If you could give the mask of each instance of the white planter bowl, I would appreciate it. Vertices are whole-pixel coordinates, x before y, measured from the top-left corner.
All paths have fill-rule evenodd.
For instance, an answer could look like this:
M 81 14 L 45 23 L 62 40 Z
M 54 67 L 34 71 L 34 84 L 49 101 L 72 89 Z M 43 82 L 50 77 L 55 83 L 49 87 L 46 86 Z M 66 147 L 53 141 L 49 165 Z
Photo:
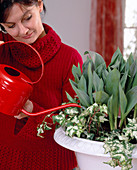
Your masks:
M 121 168 L 119 167 L 113 168 L 108 165 L 103 163 L 104 162 L 108 162 L 106 161 L 110 160 L 109 154 L 104 154 L 103 142 L 99 142 L 93 141 L 88 140 L 75 137 L 71 138 L 71 137 L 65 135 L 65 133 L 61 127 L 57 129 L 54 134 L 54 139 L 57 143 L 63 147 L 73 151 L 77 154 L 76 155 L 77 160 L 80 170 L 121 170 Z M 132 170 L 137 170 L 137 146 L 134 150 L 132 155 L 133 159 L 132 164 L 133 162 L 133 166 Z

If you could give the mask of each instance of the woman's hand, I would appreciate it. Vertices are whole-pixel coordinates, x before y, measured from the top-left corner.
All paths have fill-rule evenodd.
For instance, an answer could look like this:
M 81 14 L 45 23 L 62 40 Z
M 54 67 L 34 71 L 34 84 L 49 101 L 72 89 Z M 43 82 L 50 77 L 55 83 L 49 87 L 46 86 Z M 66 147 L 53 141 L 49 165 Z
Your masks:
M 0 41 L 0 44 L 3 44 L 4 42 L 5 41 Z
M 33 110 L 33 103 L 29 100 L 28 99 L 23 108 L 23 109 L 29 112 L 32 112 Z M 22 113 L 20 113 L 16 116 L 14 116 L 15 118 L 20 119 L 27 117 L 29 117 L 29 116 L 21 112 Z

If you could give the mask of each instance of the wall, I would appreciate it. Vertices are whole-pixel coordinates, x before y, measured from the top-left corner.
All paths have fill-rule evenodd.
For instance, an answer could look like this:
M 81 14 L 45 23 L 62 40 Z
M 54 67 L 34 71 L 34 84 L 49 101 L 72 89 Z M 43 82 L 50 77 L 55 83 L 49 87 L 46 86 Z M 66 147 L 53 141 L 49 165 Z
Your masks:
M 91 4 L 90 0 L 44 0 L 45 5 L 47 10 L 46 14 L 43 19 L 43 21 L 53 27 L 55 31 L 59 34 L 63 42 L 77 49 L 84 59 L 83 55 L 86 50 L 89 50 L 89 32 L 90 16 L 90 12 Z

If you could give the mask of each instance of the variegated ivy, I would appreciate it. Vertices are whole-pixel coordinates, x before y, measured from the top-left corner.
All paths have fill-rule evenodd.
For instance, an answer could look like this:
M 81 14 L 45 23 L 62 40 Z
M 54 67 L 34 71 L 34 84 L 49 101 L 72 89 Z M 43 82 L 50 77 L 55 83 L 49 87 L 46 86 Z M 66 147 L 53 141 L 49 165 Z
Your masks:
M 93 139 L 95 136 L 95 134 L 99 134 L 102 133 L 102 128 L 101 123 L 103 123 L 106 121 L 108 121 L 107 117 L 108 115 L 107 111 L 107 107 L 105 104 L 101 105 L 99 105 L 96 102 L 85 110 L 78 108 L 66 108 L 57 115 L 52 117 L 53 119 L 53 123 L 57 123 L 56 122 L 61 126 L 65 128 L 65 134 L 71 137 L 75 136 L 79 137 L 83 136 L 85 138 L 89 139 Z M 44 133 L 44 131 L 50 129 L 50 128 L 45 120 L 46 120 L 46 117 L 42 124 L 38 126 L 37 133 L 38 136 L 41 136 L 42 133 Z M 50 117 L 49 115 L 48 117 Z
M 67 108 L 63 111 L 61 111 L 59 115 L 55 116 L 54 116 L 53 120 L 57 122 L 63 127 L 65 128 L 66 135 L 70 136 L 71 137 L 75 135 L 75 136 L 79 137 L 84 134 L 84 138 L 90 139 L 94 137 L 94 133 L 99 133 L 99 132 L 101 125 L 100 123 L 104 123 L 104 121 L 109 121 L 106 119 L 107 113 L 107 109 L 106 105 L 102 105 L 102 106 L 95 103 L 89 107 L 85 110 L 81 112 L 80 112 L 78 108 Z
M 121 133 L 120 130 L 115 130 L 110 133 L 106 139 L 105 137 L 105 143 L 103 147 L 104 147 L 105 151 L 105 153 L 109 153 L 111 158 L 113 158 L 109 161 L 104 163 L 108 164 L 113 167 L 120 166 L 122 170 L 130 170 L 132 167 L 132 154 L 133 150 L 135 147 L 135 145 L 129 142 L 130 140 L 137 139 L 137 119 L 128 119 L 128 123 L 124 129 L 123 129 Z

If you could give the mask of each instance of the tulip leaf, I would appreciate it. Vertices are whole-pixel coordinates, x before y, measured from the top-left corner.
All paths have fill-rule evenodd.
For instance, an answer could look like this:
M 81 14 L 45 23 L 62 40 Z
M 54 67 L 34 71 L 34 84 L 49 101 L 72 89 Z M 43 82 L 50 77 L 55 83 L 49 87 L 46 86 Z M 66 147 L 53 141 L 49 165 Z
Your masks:
M 121 113 L 121 117 L 123 117 L 123 115 L 126 111 L 127 103 L 127 99 L 125 94 L 121 86 L 121 84 L 119 84 L 119 95 L 120 105 Z
M 75 79 L 75 83 L 76 81 L 78 83 L 81 76 L 81 72 L 80 65 L 78 62 L 78 66 L 77 68 L 74 64 L 72 68 L 72 73 Z
M 102 71 L 106 69 L 106 64 L 104 63 L 100 64 L 95 70 L 95 71 L 98 75 L 100 78 L 102 75 Z
M 115 69 L 111 71 L 108 75 L 106 79 L 106 94 L 107 92 L 110 96 L 113 95 L 113 100 L 112 107 L 113 107 L 112 111 L 114 115 L 115 119 L 115 128 L 117 125 L 117 121 L 116 123 L 117 119 L 116 121 L 119 111 L 119 98 L 118 100 L 119 92 L 119 88 L 120 74 L 118 70 L 116 69 Z
M 116 64 L 118 60 L 121 60 L 118 58 L 122 57 L 122 55 L 120 49 L 118 48 L 113 55 L 111 61 L 109 65 L 109 67 L 112 67 L 112 69 L 115 64 L 118 65 Z
M 129 74 L 129 78 L 128 78 L 126 92 L 128 92 L 132 87 L 132 86 L 135 74 L 136 74 L 136 62 L 134 62 L 130 65 Z
M 91 63 L 89 63 L 88 68 L 87 75 L 88 73 L 88 92 L 90 99 L 92 105 L 93 103 L 93 97 L 92 93 L 93 85 L 93 75 L 91 69 Z
M 96 103 L 101 104 L 107 104 L 108 98 L 109 100 L 109 95 L 103 91 L 98 91 L 94 93 L 93 96 Z
M 102 65 L 106 67 L 106 64 L 103 58 L 100 54 L 96 53 L 95 54 L 95 68 L 96 68 L 101 65 L 104 64 Z
M 120 74 L 118 70 L 116 69 L 115 69 L 110 72 L 109 73 L 106 78 L 106 92 L 110 95 L 114 94 L 112 95 L 117 96 L 118 96 L 119 83 L 120 79 Z
M 126 114 L 128 114 L 133 108 L 137 103 L 137 86 L 134 87 L 128 91 L 126 95 L 127 99 L 127 105 Z
M 90 106 L 91 102 L 90 104 L 90 99 L 88 95 L 83 91 L 77 88 L 76 87 L 73 83 L 73 82 L 74 81 L 70 80 L 71 85 L 73 89 L 77 95 L 82 105 L 86 107 Z
M 136 72 L 133 82 L 133 86 L 132 84 L 133 88 L 135 86 L 137 86 L 137 74 Z
M 95 71 L 93 73 L 93 82 L 95 90 L 96 91 L 104 90 L 103 89 L 104 84 L 102 78 L 101 80 Z
M 127 81 L 128 72 L 126 71 L 121 78 L 120 82 L 121 84 L 122 89 L 125 89 L 125 85 Z
M 72 103 L 78 103 L 69 95 L 66 91 L 67 99 Z
M 126 63 L 127 67 L 128 67 L 132 66 L 130 65 L 134 62 L 134 58 L 132 54 L 133 53 L 131 53 L 128 58 L 127 61 L 127 65 Z
M 113 130 L 114 128 L 114 121 L 113 108 L 113 94 L 109 99 L 107 104 L 108 108 L 109 117 L 110 129 Z
M 82 75 L 78 83 L 78 89 L 79 89 L 85 92 L 86 94 L 87 92 L 87 87 L 86 80 L 83 75 Z
M 126 112 L 122 117 L 120 125 L 121 128 L 122 126 L 122 125 L 124 121 L 124 120 L 132 109 L 134 108 L 137 103 L 137 86 L 134 87 L 128 91 L 126 95 L 127 101 L 127 105 Z

